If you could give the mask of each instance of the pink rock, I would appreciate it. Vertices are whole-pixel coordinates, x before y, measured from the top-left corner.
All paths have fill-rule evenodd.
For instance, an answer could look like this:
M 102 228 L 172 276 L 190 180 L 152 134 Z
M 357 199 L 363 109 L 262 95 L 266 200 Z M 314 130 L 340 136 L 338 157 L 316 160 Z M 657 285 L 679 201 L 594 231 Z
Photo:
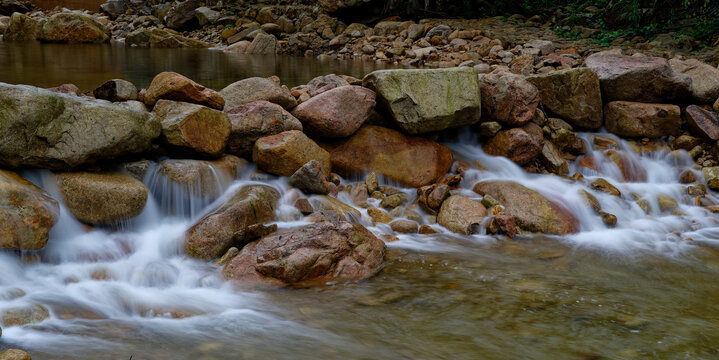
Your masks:
M 305 131 L 317 136 L 329 138 L 339 138 L 349 136 L 356 132 L 369 116 L 375 105 L 375 92 L 363 87 L 350 85 L 338 87 L 315 96 L 297 106 L 291 113 L 303 123 Z
M 521 76 L 504 71 L 494 71 L 491 73 L 480 77 L 480 86 L 482 97 L 482 116 L 484 120 L 491 121 L 496 121 L 503 125 L 507 125 L 511 127 L 521 126 L 530 121 L 533 117 L 539 101 L 539 93 L 536 87 Z

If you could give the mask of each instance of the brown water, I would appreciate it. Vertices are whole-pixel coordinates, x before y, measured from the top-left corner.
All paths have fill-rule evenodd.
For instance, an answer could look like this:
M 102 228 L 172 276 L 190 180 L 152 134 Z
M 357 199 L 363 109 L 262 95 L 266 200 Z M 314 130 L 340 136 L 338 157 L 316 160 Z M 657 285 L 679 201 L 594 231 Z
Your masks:
M 42 87 L 52 87 L 71 82 L 85 92 L 90 91 L 109 79 L 120 78 L 131 81 L 139 87 L 147 87 L 155 75 L 164 71 L 174 71 L 182 74 L 205 86 L 218 90 L 233 82 L 252 76 L 266 77 L 276 75 L 289 87 L 305 84 L 314 77 L 331 73 L 350 75 L 360 78 L 375 69 L 387 67 L 387 65 L 364 61 L 339 61 L 335 60 L 321 61 L 311 57 L 277 56 L 248 56 L 201 49 L 157 49 L 126 47 L 122 44 L 106 45 L 90 45 L 42 44 L 38 42 L 4 43 L 0 40 L 0 82 L 32 85 Z

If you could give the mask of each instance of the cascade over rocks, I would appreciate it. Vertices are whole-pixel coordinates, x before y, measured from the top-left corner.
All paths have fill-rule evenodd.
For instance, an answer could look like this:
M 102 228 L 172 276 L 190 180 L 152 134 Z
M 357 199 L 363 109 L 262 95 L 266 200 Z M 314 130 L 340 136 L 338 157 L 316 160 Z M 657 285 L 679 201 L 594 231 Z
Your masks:
M 518 227 L 523 230 L 531 232 L 559 235 L 569 234 L 578 232 L 578 221 L 570 211 L 561 206 L 550 201 L 536 191 L 514 182 L 508 181 L 488 181 L 479 183 L 474 186 L 474 191 L 482 195 L 489 195 L 500 203 L 504 208 L 505 215 L 513 216 Z
M 614 101 L 606 104 L 604 109 L 605 117 L 605 126 L 607 130 L 619 136 L 628 137 L 645 137 L 654 138 L 679 134 L 682 121 L 679 107 L 675 105 L 663 104 L 653 104 L 623 101 Z
M 46 192 L 23 178 L 15 172 L 0 170 L 0 248 L 4 249 L 25 250 L 38 250 L 44 247 L 48 240 L 49 231 L 58 220 L 60 211 L 58 203 Z
M 377 93 L 378 110 L 387 114 L 405 132 L 413 135 L 473 124 L 480 120 L 481 112 L 481 99 L 479 81 L 475 70 L 467 67 L 441 69 L 422 69 L 378 70 L 367 75 L 363 80 L 363 86 L 370 88 Z
M 214 109 L 222 110 L 225 104 L 225 100 L 218 93 L 211 89 L 206 88 L 182 75 L 174 72 L 162 72 L 154 77 L 145 94 L 144 101 L 148 106 L 153 107 L 158 100 L 162 99 L 192 103 L 207 106 Z
M 265 283 L 278 286 L 297 285 L 323 285 L 327 282 L 351 282 L 364 280 L 377 273 L 383 261 L 385 250 L 385 244 L 361 225 L 347 222 L 324 222 L 309 225 L 282 233 L 267 236 L 244 247 L 240 252 L 221 272 L 226 279 L 250 283 Z
M 185 241 L 185 251 L 189 256 L 200 259 L 209 260 L 222 256 L 233 244 L 233 235 L 237 232 L 244 229 L 253 224 L 263 224 L 274 220 L 280 195 L 278 191 L 268 186 L 260 185 L 249 185 L 241 188 L 234 193 L 221 205 L 200 220 L 187 231 Z
M 130 176 L 117 173 L 70 172 L 68 173 L 56 173 L 55 175 L 63 202 L 70 212 L 80 221 L 90 224 L 116 224 L 137 217 L 144 209 L 148 196 L 148 190 L 142 182 Z
M 102 43 L 109 42 L 111 35 L 109 29 L 92 17 L 79 13 L 58 13 L 49 17 L 47 21 L 43 26 L 39 38 L 42 41 L 48 42 L 71 43 Z
M 252 157 L 255 164 L 262 170 L 272 174 L 283 176 L 290 176 L 304 165 L 311 160 L 316 160 L 320 163 L 325 175 L 331 172 L 330 154 L 319 146 L 313 141 L 300 131 L 294 130 L 290 130 L 274 135 L 260 138 L 255 143 Z
M 228 109 L 255 101 L 262 100 L 268 101 L 279 105 L 288 110 L 296 106 L 297 102 L 288 89 L 270 79 L 257 77 L 252 77 L 235 82 L 229 85 L 220 91 L 220 95 L 224 98 Z
M 363 125 L 353 136 L 342 140 L 321 142 L 320 145 L 329 152 L 334 171 L 343 176 L 348 176 L 373 171 L 379 173 L 408 186 L 419 187 L 434 183 L 448 172 L 453 162 L 453 154 L 449 148 L 429 140 L 417 137 L 408 137 L 397 131 L 373 125 Z
M 231 129 L 230 120 L 225 113 L 201 105 L 165 100 L 159 100 L 152 111 L 161 120 L 163 140 L 173 148 L 203 156 L 216 158 L 224 153 Z
M 482 113 L 483 121 L 495 121 L 501 124 L 511 127 L 522 126 L 531 120 L 534 116 L 539 100 L 539 93 L 536 87 L 521 76 L 499 69 L 498 69 L 488 74 L 479 76 L 482 99 Z
M 241 170 L 250 164 L 245 160 L 232 155 L 226 155 L 216 160 L 173 159 L 170 159 L 159 162 L 159 174 L 166 177 L 172 182 L 183 186 L 188 193 L 204 197 L 218 197 L 224 189 L 218 183 L 218 175 L 230 179 L 234 179 Z
M 256 140 L 262 137 L 275 135 L 285 131 L 294 130 L 303 131 L 302 123 L 279 105 L 263 100 L 261 100 L 224 110 L 228 114 L 232 127 L 226 152 L 251 159 L 252 153 L 252 149 Z
M 479 202 L 465 196 L 459 195 L 453 195 L 442 202 L 437 219 L 438 223 L 453 232 L 465 235 L 475 234 L 479 232 L 482 223 L 487 214 L 487 209 Z
M 688 98 L 691 94 L 692 78 L 688 75 L 674 72 L 666 59 L 657 57 L 641 57 L 612 54 L 601 54 L 588 57 L 585 62 L 586 66 L 598 75 L 604 101 L 621 100 L 627 101 L 652 102 L 675 101 Z
M 101 160 L 113 159 L 122 155 L 138 153 L 149 148 L 152 140 L 160 136 L 160 124 L 156 117 L 147 111 L 141 103 L 132 101 L 121 103 L 111 103 L 107 101 L 54 93 L 50 91 L 30 86 L 0 84 L 0 164 L 12 167 L 38 167 L 56 170 L 65 170 Z
M 313 97 L 297 106 L 291 113 L 300 120 L 308 133 L 321 137 L 330 138 L 339 138 L 349 136 L 356 132 L 367 119 L 375 105 L 375 93 L 368 89 L 359 86 L 349 85 L 335 88 Z
M 565 120 L 572 125 L 587 129 L 597 129 L 601 126 L 603 121 L 601 92 L 599 78 L 590 68 L 575 68 L 555 71 L 545 74 L 531 76 L 526 79 L 537 87 L 542 104 L 552 113 Z
M 487 141 L 483 148 L 487 154 L 497 156 L 503 156 L 511 160 L 519 165 L 525 164 L 539 156 L 542 152 L 544 141 L 542 129 L 534 123 L 530 123 L 522 127 L 499 131 L 495 136 Z
M 694 134 L 713 140 L 719 140 L 719 115 L 715 112 L 709 111 L 695 105 L 690 105 L 685 109 L 684 118 Z

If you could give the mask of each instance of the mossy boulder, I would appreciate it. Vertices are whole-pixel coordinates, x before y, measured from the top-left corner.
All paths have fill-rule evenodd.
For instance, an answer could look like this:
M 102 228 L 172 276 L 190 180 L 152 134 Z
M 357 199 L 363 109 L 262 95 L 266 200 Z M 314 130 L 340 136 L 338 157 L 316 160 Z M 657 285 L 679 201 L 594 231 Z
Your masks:
M 36 40 L 42 30 L 42 22 L 23 14 L 18 13 L 14 13 L 10 16 L 10 20 L 4 32 L 2 40 L 5 42 Z
M 94 18 L 80 13 L 66 13 L 62 12 L 50 16 L 47 21 L 43 26 L 39 39 L 45 42 L 72 43 L 102 43 L 109 42 L 111 35 L 109 29 Z

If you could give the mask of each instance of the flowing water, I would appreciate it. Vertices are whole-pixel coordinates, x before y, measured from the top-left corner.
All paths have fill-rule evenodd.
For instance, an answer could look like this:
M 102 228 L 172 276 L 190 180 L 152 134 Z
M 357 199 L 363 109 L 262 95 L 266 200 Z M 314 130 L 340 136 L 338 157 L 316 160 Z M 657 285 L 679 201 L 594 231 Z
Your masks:
M 719 217 L 696 205 L 677 181 L 680 172 L 693 166 L 688 153 L 671 153 L 662 146 L 638 153 L 636 146 L 604 133 L 618 143 L 613 150 L 594 146 L 594 134 L 583 134 L 593 161 L 590 168 L 571 161 L 570 173 L 581 172 L 587 181 L 578 183 L 558 176 L 530 174 L 508 160 L 483 154 L 479 141 L 471 136 L 447 141 L 458 161 L 476 165 L 466 172 L 462 185 L 465 194 L 480 199 L 470 189 L 477 180 L 501 179 L 519 182 L 571 210 L 580 221 L 580 233 L 568 236 L 520 236 L 514 239 L 488 235 L 456 236 L 437 225 L 438 235 L 398 235 L 399 241 L 389 243 L 385 266 L 377 276 L 365 282 L 301 289 L 238 289 L 220 279 L 218 266 L 183 256 L 182 245 L 184 231 L 236 188 L 258 182 L 278 188 L 282 195 L 278 225 L 281 229 L 306 224 L 291 204 L 297 195 L 283 179 L 259 176 L 249 164 L 229 179 L 217 170 L 209 183 L 218 191 L 199 192 L 195 183 L 183 187 L 169 181 L 154 165 L 143 179 L 151 194 L 142 216 L 114 228 L 89 228 L 75 221 L 64 207 L 46 248 L 38 252 L 0 252 L 0 311 L 42 305 L 50 311 L 48 320 L 21 326 L 3 326 L 0 348 L 19 347 L 37 359 L 558 359 L 719 359 Z M 220 52 L 169 51 L 155 57 L 152 49 L 120 49 L 113 47 L 0 45 L 0 68 L 0 81 L 52 86 L 71 81 L 87 90 L 112 77 L 125 77 L 145 87 L 155 73 L 182 63 L 185 74 L 215 89 L 244 76 L 279 74 L 283 81 L 302 83 L 317 75 L 333 72 L 361 75 L 371 68 L 343 63 L 331 65 L 280 57 L 270 67 L 263 58 L 227 58 Z M 579 192 L 599 175 L 615 184 L 623 194 L 619 197 L 592 191 L 603 209 L 619 218 L 616 228 L 607 228 Z M 60 199 L 51 173 L 36 170 L 22 174 Z M 393 233 L 386 224 L 373 226 L 364 208 L 360 221 L 377 235 Z M 674 198 L 679 205 L 673 213 L 660 211 L 658 195 Z M 645 200 L 650 209 L 646 213 L 635 199 Z M 716 203 L 719 199 L 713 192 L 706 197 Z M 413 200 L 414 189 L 402 189 Z M 620 155 L 622 162 L 612 161 L 611 154 Z M 339 198 L 350 203 L 347 193 L 340 193 Z M 348 185 L 359 178 L 342 180 Z

